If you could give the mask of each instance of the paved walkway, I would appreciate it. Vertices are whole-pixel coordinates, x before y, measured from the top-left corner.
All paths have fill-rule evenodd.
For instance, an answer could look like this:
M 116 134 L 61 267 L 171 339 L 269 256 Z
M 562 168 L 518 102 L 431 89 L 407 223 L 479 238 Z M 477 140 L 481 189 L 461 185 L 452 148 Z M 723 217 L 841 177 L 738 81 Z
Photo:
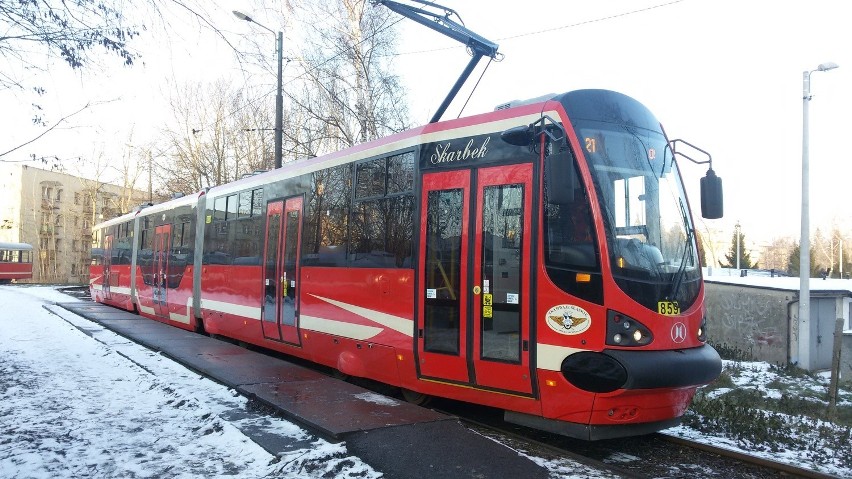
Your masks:
M 88 302 L 72 302 L 58 305 L 166 356 L 249 397 L 254 398 L 274 408 L 287 418 L 330 440 L 345 440 L 350 453 L 356 455 L 389 478 L 423 478 L 448 477 L 459 478 L 522 477 L 531 479 L 548 477 L 547 471 L 513 450 L 469 430 L 453 418 L 428 409 L 392 399 L 290 362 L 223 341 L 183 330 L 105 305 Z

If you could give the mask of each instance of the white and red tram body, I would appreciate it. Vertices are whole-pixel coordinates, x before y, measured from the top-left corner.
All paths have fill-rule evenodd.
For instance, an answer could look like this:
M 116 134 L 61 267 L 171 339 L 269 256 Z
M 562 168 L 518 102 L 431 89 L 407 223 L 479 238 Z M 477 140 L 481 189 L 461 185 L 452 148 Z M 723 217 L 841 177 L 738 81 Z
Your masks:
M 132 242 L 134 231 L 134 219 L 137 213 L 135 211 L 99 224 L 92 229 L 92 243 L 90 273 L 89 281 L 91 296 L 95 301 L 126 309 L 133 310 L 135 302 L 131 294 L 134 281 L 135 262 L 133 256 L 136 252 Z
M 678 168 L 660 125 L 644 106 L 624 95 L 602 90 L 580 90 L 535 103 L 421 127 L 329 155 L 295 162 L 274 170 L 145 209 L 130 218 L 134 233 L 130 299 L 142 315 L 191 330 L 198 328 L 333 367 L 348 375 L 371 378 L 421 394 L 451 398 L 503 408 L 509 421 L 588 439 L 645 433 L 672 425 L 684 413 L 697 387 L 716 379 L 722 367 L 718 354 L 705 341 L 704 290 L 693 227 Z M 103 269 L 92 265 L 93 298 L 130 309 L 128 303 L 111 301 L 97 285 Z M 533 139 L 529 145 L 511 139 L 514 128 Z
M 33 246 L 27 243 L 11 242 L 0 242 L 0 284 L 10 283 L 14 281 L 33 279 Z

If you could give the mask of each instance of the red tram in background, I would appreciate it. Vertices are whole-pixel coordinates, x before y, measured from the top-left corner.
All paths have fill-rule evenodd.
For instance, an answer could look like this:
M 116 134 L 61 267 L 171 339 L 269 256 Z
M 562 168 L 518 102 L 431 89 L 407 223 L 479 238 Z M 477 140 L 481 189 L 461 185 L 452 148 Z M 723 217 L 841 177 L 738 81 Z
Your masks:
M 0 242 L 0 284 L 4 284 L 19 280 L 32 278 L 33 248 L 30 244 L 25 243 L 7 242 Z
M 707 321 L 696 237 L 673 145 L 651 112 L 634 99 L 608 90 L 579 90 L 475 116 L 434 123 L 328 155 L 287 164 L 280 168 L 141 210 L 96 226 L 90 282 L 92 298 L 179 327 L 228 337 L 327 365 L 349 375 L 374 379 L 401 388 L 408 400 L 437 396 L 502 408 L 508 421 L 585 439 L 641 434 L 676 425 L 698 387 L 715 379 L 722 369 L 718 353 L 705 342 Z M 702 206 L 707 217 L 721 217 L 721 183 L 711 170 L 702 181 Z

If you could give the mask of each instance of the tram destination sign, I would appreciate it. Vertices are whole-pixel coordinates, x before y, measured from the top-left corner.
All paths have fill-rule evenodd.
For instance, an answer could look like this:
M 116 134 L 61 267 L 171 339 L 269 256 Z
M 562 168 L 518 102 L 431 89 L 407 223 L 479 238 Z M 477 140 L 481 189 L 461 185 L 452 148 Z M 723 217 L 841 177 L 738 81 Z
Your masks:
M 508 162 L 529 161 L 535 158 L 528 148 L 511 145 L 501 140 L 499 131 L 491 134 L 457 138 L 422 144 L 420 156 L 420 170 L 446 169 L 477 166 Z

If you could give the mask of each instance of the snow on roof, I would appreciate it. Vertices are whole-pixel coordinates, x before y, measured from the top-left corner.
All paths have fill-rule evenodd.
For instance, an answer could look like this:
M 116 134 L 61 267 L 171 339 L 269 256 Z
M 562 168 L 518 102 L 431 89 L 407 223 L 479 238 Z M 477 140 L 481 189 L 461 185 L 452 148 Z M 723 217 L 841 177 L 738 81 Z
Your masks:
M 745 270 L 747 275 L 741 276 L 740 270 L 728 268 L 703 268 L 704 282 L 747 286 L 794 291 L 800 291 L 800 278 L 787 276 L 772 276 L 770 271 L 764 270 Z M 811 278 L 809 285 L 811 293 L 828 292 L 844 292 L 852 296 L 852 279 L 833 279 Z

